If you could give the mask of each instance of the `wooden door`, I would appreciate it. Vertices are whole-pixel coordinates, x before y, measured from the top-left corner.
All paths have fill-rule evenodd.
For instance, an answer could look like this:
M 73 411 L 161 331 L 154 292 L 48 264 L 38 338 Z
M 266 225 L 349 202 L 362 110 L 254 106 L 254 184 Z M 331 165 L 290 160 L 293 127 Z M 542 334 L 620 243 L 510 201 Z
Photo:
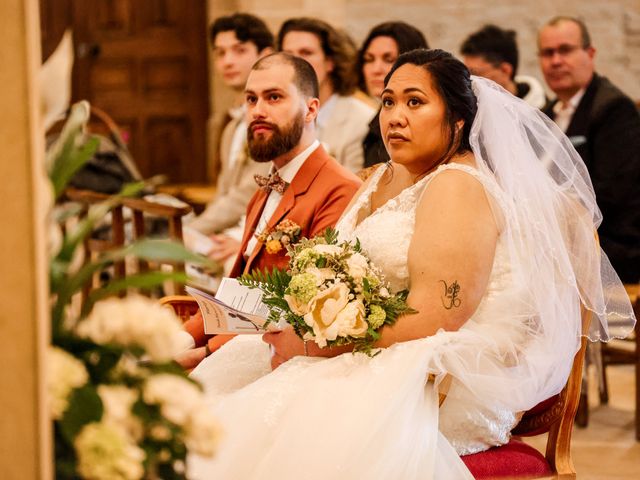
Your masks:
M 86 99 L 111 115 L 122 129 L 138 167 L 144 177 L 159 174 L 167 175 L 170 182 L 201 182 L 206 180 L 206 122 L 208 111 L 206 4 L 205 0 L 65 0 L 45 0 L 45 3 L 72 3 L 71 23 L 74 31 L 75 59 L 73 78 L 73 100 Z

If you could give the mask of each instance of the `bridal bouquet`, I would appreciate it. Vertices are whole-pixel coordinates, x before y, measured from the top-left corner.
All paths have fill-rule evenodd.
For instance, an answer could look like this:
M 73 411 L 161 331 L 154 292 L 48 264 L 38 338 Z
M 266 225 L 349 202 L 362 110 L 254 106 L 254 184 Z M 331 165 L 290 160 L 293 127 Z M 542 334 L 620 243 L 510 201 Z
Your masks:
M 240 277 L 240 282 L 248 287 L 260 289 L 263 293 L 263 302 L 269 307 L 270 313 L 266 323 L 286 321 L 302 339 L 315 341 L 319 347 L 353 344 L 355 352 L 362 352 L 372 356 L 373 343 L 380 338 L 379 330 L 385 325 L 392 325 L 401 314 L 416 312 L 405 303 L 409 291 L 390 292 L 382 274 L 361 249 L 359 242 L 338 242 L 336 230 L 328 229 L 324 235 L 310 239 L 303 239 L 297 244 L 287 246 L 290 259 L 287 272 L 275 268 L 269 273 L 255 272 Z

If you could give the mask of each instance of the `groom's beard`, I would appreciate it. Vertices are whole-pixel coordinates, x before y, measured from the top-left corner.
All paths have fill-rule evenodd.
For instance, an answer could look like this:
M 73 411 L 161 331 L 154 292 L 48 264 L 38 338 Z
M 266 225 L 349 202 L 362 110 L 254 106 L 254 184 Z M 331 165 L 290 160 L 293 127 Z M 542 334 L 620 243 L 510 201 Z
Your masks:
M 270 161 L 290 151 L 299 144 L 304 128 L 304 116 L 302 112 L 293 119 L 292 124 L 285 126 L 282 130 L 278 125 L 268 122 L 256 120 L 249 125 L 247 132 L 247 137 L 250 156 L 255 161 L 262 163 Z M 253 127 L 259 125 L 265 125 L 272 129 L 270 136 L 266 139 L 262 135 L 256 136 L 253 133 Z

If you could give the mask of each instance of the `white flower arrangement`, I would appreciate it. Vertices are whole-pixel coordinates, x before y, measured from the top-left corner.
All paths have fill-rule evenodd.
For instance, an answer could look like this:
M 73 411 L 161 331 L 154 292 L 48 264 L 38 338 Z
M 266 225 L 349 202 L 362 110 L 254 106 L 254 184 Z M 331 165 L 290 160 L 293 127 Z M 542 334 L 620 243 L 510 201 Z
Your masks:
M 319 347 L 353 344 L 355 353 L 359 351 L 372 355 L 374 342 L 380 338 L 379 330 L 386 325 L 392 325 L 400 315 L 416 312 L 406 304 L 407 291 L 391 294 L 383 276 L 362 250 L 358 241 L 338 243 L 336 231 L 329 229 L 324 236 L 301 240 L 298 244 L 287 246 L 290 259 L 287 272 L 276 269 L 267 274 L 257 273 L 242 276 L 240 282 L 252 288 L 259 288 L 264 292 L 263 301 L 271 310 L 267 323 L 282 319 L 291 324 L 298 335 L 305 340 L 314 340 Z
M 182 328 L 180 320 L 167 308 L 148 298 L 140 296 L 130 296 L 123 299 L 111 298 L 97 303 L 87 318 L 79 324 L 76 330 L 79 336 L 90 339 L 96 343 L 105 344 L 115 343 L 129 347 L 138 347 L 144 349 L 152 361 L 163 362 L 171 360 L 181 349 L 181 344 L 177 335 Z
M 166 338 L 176 338 L 180 323 L 171 310 L 143 297 L 112 299 L 96 304 L 94 311 L 74 329 L 76 335 L 65 339 L 66 345 L 76 356 L 58 347 L 50 347 L 48 387 L 51 401 L 51 415 L 55 419 L 56 447 L 61 452 L 66 444 L 72 451 L 71 460 L 64 461 L 57 454 L 59 478 L 76 477 L 99 480 L 108 479 L 136 480 L 152 472 L 163 478 L 170 473 L 170 478 L 184 478 L 184 462 L 187 450 L 207 457 L 215 454 L 220 434 L 218 424 L 207 406 L 200 386 L 186 377 L 181 368 L 169 360 L 167 352 L 175 351 L 175 345 Z M 157 330 L 150 327 L 153 321 L 157 321 Z M 66 475 L 69 468 L 75 475 Z
M 124 433 L 114 426 L 104 422 L 96 422 L 85 425 L 76 438 L 74 443 L 78 456 L 78 473 L 84 478 L 94 480 L 140 480 L 144 474 L 143 462 L 145 458 L 145 452 L 140 448 Z
M 94 275 L 109 267 L 114 261 L 134 257 L 158 261 L 206 263 L 203 258 L 190 253 L 180 244 L 154 240 L 141 240 L 130 246 L 104 253 L 95 258 L 84 258 L 82 245 L 95 226 L 119 199 L 114 197 L 92 207 L 87 215 L 62 231 L 58 225 L 79 211 L 75 206 L 53 210 L 49 244 L 52 336 L 52 346 L 48 349 L 47 382 L 50 415 L 53 421 L 55 440 L 55 475 L 56 479 L 129 480 L 159 478 L 186 479 L 185 460 L 188 450 L 206 456 L 214 455 L 220 434 L 218 425 L 206 406 L 200 386 L 187 378 L 185 372 L 171 359 L 181 348 L 177 333 L 182 331 L 181 323 L 172 311 L 147 298 L 136 296 L 102 299 L 133 287 L 150 288 L 167 280 L 185 281 L 184 275 L 174 272 L 142 272 L 93 290 L 83 303 L 81 311 L 70 307 L 73 298 Z M 59 138 L 48 151 L 47 161 L 52 190 L 56 197 L 62 194 L 70 178 L 93 155 L 98 141 L 85 135 L 82 129 L 89 116 L 89 105 L 84 101 L 72 107 L 70 117 Z M 126 186 L 119 196 L 135 194 L 143 185 Z
M 69 396 L 72 390 L 83 386 L 88 382 L 88 374 L 83 363 L 65 351 L 59 348 L 51 346 L 48 351 L 47 374 L 47 387 L 49 402 L 49 407 L 50 415 L 55 419 L 60 419 L 67 409 L 69 402 Z

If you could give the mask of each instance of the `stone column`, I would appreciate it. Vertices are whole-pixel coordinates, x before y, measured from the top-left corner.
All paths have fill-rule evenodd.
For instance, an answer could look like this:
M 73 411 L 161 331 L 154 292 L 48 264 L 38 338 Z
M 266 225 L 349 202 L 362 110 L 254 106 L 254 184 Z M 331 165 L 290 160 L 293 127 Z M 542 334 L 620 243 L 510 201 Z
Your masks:
M 48 341 L 47 270 L 45 249 L 46 237 L 45 220 L 48 191 L 43 164 L 43 137 L 40 127 L 36 75 L 40 60 L 40 38 L 37 0 L 3 0 L 0 4 L 0 100 L 2 111 L 0 118 L 0 218 L 2 223 L 0 237 L 0 391 L 0 462 L 3 478 L 27 480 L 52 478 L 50 425 L 44 403 L 43 359 Z

